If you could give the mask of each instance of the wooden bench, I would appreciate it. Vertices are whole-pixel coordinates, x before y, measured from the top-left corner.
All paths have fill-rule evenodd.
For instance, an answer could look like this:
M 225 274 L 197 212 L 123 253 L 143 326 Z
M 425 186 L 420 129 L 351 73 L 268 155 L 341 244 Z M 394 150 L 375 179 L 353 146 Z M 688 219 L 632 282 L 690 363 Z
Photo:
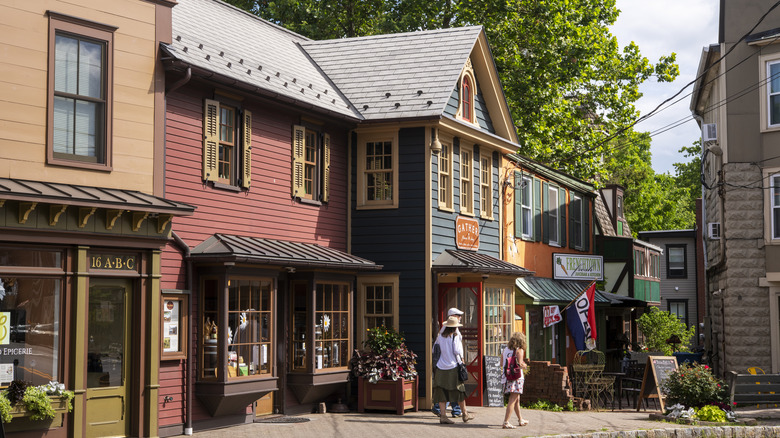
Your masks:
M 780 404 L 780 374 L 760 374 L 756 375 L 750 374 L 738 374 L 732 371 L 729 374 L 730 399 L 732 403 L 737 403 L 738 406 L 761 405 L 769 405 L 766 407 L 773 407 Z

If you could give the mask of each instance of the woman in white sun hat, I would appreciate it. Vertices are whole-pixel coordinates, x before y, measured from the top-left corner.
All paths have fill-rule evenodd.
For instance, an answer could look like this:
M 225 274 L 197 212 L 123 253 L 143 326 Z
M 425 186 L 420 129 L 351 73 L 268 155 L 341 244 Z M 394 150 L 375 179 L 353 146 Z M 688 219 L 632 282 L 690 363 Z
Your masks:
M 474 419 L 474 414 L 467 411 L 465 400 L 466 396 L 465 385 L 459 380 L 457 366 L 459 361 L 462 361 L 463 353 L 463 344 L 456 339 L 457 328 L 462 326 L 457 315 L 449 316 L 443 327 L 443 331 L 437 338 L 436 342 L 439 346 L 441 353 L 439 360 L 435 365 L 437 369 L 433 379 L 433 402 L 439 404 L 441 424 L 450 424 L 454 422 L 446 416 L 446 402 L 450 402 L 453 406 L 457 403 L 461 408 L 463 422 L 468 422 Z

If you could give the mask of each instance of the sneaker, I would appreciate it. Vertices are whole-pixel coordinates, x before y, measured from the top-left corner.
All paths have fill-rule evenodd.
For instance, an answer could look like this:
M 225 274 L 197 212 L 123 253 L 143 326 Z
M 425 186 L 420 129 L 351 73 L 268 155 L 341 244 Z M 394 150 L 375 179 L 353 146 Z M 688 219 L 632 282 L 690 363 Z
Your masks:
M 431 411 L 436 417 L 440 416 L 440 410 L 438 406 L 436 405 L 435 404 Z
M 463 414 L 462 413 L 459 407 L 457 408 L 452 410 L 452 417 L 459 417 Z

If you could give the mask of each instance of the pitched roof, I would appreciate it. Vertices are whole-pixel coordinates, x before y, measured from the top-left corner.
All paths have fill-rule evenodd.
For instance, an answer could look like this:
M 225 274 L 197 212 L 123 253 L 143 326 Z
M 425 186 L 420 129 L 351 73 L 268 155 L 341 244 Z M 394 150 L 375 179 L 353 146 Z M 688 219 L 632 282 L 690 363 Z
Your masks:
M 305 50 L 367 120 L 376 120 L 441 116 L 457 84 L 458 79 L 482 31 L 482 26 L 471 26 L 436 30 L 319 41 L 306 40 L 299 43 Z
M 218 0 L 179 0 L 172 12 L 173 23 L 172 44 L 163 46 L 166 52 L 175 59 L 195 68 L 218 74 L 224 78 L 237 81 L 249 89 L 256 90 L 293 103 L 315 108 L 357 120 L 362 118 L 350 103 L 317 67 L 301 49 L 298 44 L 308 40 L 304 37 Z
M 383 265 L 378 265 L 373 262 L 335 249 L 315 244 L 253 237 L 229 235 L 217 233 L 207 239 L 191 250 L 191 257 L 195 259 L 242 261 L 252 263 L 297 267 L 332 269 L 340 269 L 364 271 L 380 270 Z
M 576 178 L 572 176 L 524 156 L 517 154 L 507 154 L 506 156 L 508 159 L 517 163 L 539 175 L 558 183 L 579 191 L 588 196 L 596 196 L 593 192 L 594 186 L 591 184 Z

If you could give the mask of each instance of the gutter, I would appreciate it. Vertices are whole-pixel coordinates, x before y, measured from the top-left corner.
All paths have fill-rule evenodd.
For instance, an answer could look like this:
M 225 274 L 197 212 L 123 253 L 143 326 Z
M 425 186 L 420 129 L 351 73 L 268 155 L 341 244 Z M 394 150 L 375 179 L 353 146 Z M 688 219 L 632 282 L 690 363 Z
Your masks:
M 188 346 L 188 352 L 186 362 L 186 373 L 185 377 L 186 393 L 186 400 L 185 419 L 184 434 L 189 436 L 193 435 L 192 418 L 193 394 L 194 387 L 193 382 L 193 374 L 194 360 L 190 345 Z M 189 307 L 188 312 L 191 317 L 194 311 L 194 306 L 192 293 L 193 275 L 192 262 L 190 258 L 191 253 L 191 249 L 175 231 L 171 231 L 172 236 L 175 244 L 182 252 L 185 263 L 185 288 L 190 291 Z M 186 330 L 190 330 L 189 326 Z

